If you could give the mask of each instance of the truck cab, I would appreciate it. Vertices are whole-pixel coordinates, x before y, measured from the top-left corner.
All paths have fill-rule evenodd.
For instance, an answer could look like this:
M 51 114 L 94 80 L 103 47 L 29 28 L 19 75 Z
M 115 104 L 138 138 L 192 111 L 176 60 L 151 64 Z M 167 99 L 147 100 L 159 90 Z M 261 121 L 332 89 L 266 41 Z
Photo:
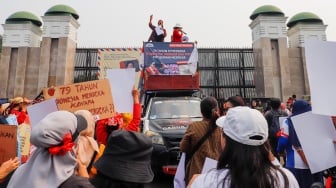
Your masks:
M 142 123 L 142 132 L 151 138 L 153 143 L 152 162 L 152 167 L 155 173 L 158 174 L 164 173 L 170 175 L 175 175 L 176 169 L 181 156 L 179 145 L 189 124 L 190 124 L 194 121 L 199 121 L 202 117 L 200 110 L 200 98 L 186 95 L 182 96 L 165 96 L 161 94 L 151 97 L 143 114 Z
M 144 65 L 142 71 L 143 78 L 142 87 L 142 99 L 143 109 L 141 125 L 141 131 L 152 139 L 154 149 L 152 153 L 152 169 L 157 175 L 162 174 L 175 175 L 176 170 L 181 156 L 181 152 L 179 146 L 188 126 L 194 121 L 198 121 L 202 119 L 200 108 L 201 99 L 197 96 L 199 89 L 199 74 L 197 71 L 197 64 L 198 58 L 196 46 L 192 43 L 170 43 L 160 42 L 146 43 L 144 45 Z

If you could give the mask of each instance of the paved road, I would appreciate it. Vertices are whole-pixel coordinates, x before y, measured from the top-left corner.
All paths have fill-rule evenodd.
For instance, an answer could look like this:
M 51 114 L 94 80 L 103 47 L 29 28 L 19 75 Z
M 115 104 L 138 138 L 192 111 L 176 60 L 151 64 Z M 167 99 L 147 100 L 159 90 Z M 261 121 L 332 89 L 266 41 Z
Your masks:
M 152 183 L 146 186 L 145 188 L 173 188 L 173 176 L 158 176 L 160 177 L 155 177 Z

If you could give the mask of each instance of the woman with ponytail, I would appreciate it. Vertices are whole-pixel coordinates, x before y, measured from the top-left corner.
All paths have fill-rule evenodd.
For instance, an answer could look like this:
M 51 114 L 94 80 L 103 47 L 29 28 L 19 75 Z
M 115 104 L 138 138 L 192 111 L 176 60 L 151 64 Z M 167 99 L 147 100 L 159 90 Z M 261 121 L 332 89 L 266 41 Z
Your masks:
M 220 142 L 221 132 L 220 128 L 217 127 L 215 123 L 220 114 L 217 100 L 213 97 L 206 97 L 201 101 L 200 108 L 203 118 L 201 121 L 194 122 L 189 125 L 182 140 L 180 144 L 181 151 L 186 153 L 187 158 L 189 158 L 186 165 L 185 180 L 187 185 L 193 175 L 201 173 L 203 166 L 206 157 L 216 160 L 219 158 L 221 150 Z M 195 149 L 195 145 L 199 145 L 197 149 Z M 203 139 L 202 143 L 198 142 Z

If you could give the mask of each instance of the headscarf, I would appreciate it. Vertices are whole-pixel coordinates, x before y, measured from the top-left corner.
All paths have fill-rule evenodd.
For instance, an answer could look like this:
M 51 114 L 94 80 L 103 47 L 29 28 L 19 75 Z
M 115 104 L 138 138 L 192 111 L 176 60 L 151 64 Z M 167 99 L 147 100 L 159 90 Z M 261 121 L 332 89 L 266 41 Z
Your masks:
M 77 135 L 80 131 L 86 128 L 86 123 L 83 117 L 74 115 L 74 114 L 67 111 L 57 111 L 49 114 L 33 127 L 32 129 L 30 141 L 36 148 L 35 150 L 27 162 L 19 167 L 14 173 L 8 185 L 8 188 L 15 188 L 24 187 L 35 188 L 40 187 L 57 188 L 72 175 L 74 174 L 74 170 L 77 164 L 75 153 L 73 145 L 75 144 Z
M 75 112 L 75 114 L 80 115 L 81 115 L 86 119 L 87 123 L 87 128 L 80 132 L 79 138 L 77 144 L 76 151 L 79 159 L 82 163 L 83 165 L 87 166 L 91 163 L 92 157 L 95 151 L 98 152 L 99 148 L 97 143 L 95 139 L 93 138 L 94 134 L 95 126 L 95 122 L 93 117 L 91 113 L 87 110 L 79 110 Z
M 292 115 L 288 118 L 289 140 L 293 146 L 297 147 L 301 147 L 301 146 L 300 142 L 298 138 L 292 122 L 291 117 L 301 114 L 306 112 L 311 111 L 311 106 L 307 101 L 303 100 L 298 100 L 293 103 Z

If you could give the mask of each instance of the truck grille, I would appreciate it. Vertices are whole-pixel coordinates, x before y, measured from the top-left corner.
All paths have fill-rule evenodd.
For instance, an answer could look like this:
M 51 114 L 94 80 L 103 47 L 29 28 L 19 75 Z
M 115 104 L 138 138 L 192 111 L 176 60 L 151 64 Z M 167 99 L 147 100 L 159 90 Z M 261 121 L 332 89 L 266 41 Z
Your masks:
M 167 149 L 175 147 L 179 147 L 180 143 L 182 139 L 182 137 L 170 137 L 164 136 L 163 138 L 165 145 L 167 148 Z

